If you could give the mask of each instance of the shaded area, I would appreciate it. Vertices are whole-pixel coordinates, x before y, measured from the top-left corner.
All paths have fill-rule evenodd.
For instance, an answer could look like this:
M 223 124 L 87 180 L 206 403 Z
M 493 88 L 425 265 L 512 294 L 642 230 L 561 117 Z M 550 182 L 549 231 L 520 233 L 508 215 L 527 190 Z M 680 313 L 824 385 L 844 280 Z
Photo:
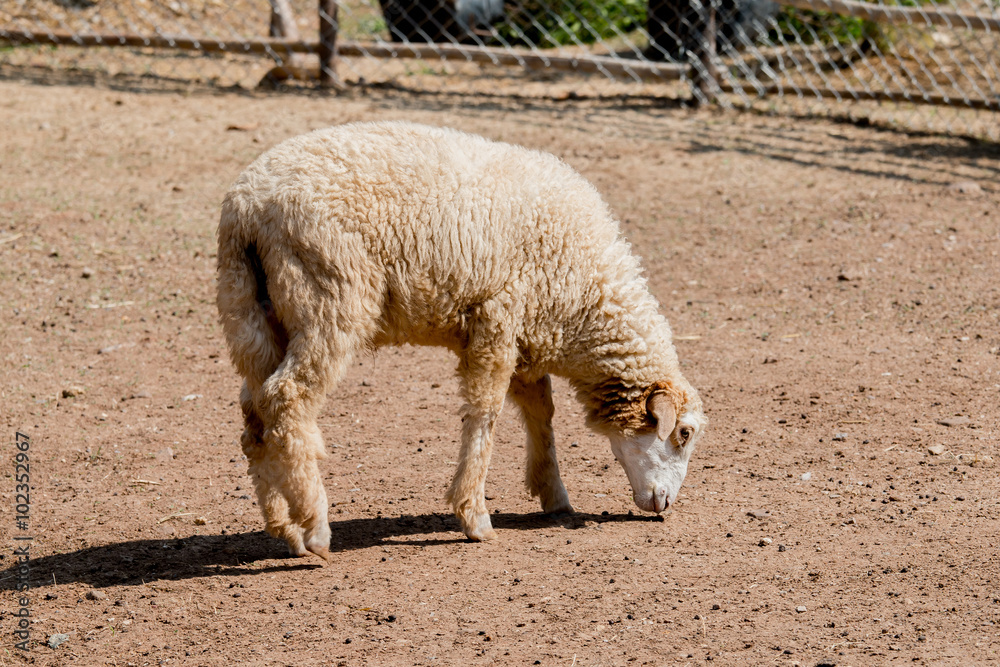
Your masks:
M 626 136 L 638 139 L 671 141 L 689 153 L 736 152 L 805 167 L 821 167 L 840 172 L 911 182 L 944 185 L 970 177 L 969 170 L 979 171 L 986 191 L 991 189 L 989 182 L 1000 176 L 1000 145 L 972 138 L 873 126 L 886 139 L 860 142 L 855 138 L 826 133 L 827 142 L 817 143 L 814 126 L 777 126 L 764 115 L 747 131 L 746 119 L 738 125 L 691 123 L 664 136 L 661 120 L 654 113 L 669 110 L 682 110 L 686 105 L 684 100 L 663 97 L 634 95 L 624 96 L 576 95 L 572 100 L 556 101 L 537 97 L 482 93 L 427 92 L 392 83 L 355 86 L 335 96 L 365 100 L 396 109 L 402 99 L 410 109 L 429 112 L 454 111 L 458 103 L 468 115 L 501 117 L 512 112 L 558 112 L 567 114 L 560 121 L 588 133 L 614 127 Z M 38 85 L 105 86 L 112 90 L 136 94 L 186 93 L 212 95 L 234 95 L 254 99 L 273 94 L 248 90 L 239 86 L 225 87 L 151 75 L 109 75 L 80 70 L 55 70 L 46 68 L 6 66 L 0 70 L 0 80 L 25 81 Z M 295 85 L 278 87 L 281 95 L 322 99 L 334 96 L 328 91 Z M 803 113 L 796 116 L 801 120 L 823 120 L 868 127 L 867 119 Z M 900 134 L 919 139 L 908 143 L 899 143 Z M 626 117 L 621 114 L 631 111 L 643 114 Z
M 510 108 L 530 109 L 537 105 L 549 109 L 580 104 L 600 104 L 610 108 L 682 108 L 692 105 L 687 84 L 657 89 L 654 95 L 647 86 L 623 88 L 593 76 L 564 76 L 554 72 L 488 67 L 433 77 L 446 89 L 426 89 L 418 73 L 433 71 L 436 62 L 432 59 L 403 65 L 393 60 L 380 61 L 384 66 L 401 65 L 383 77 L 364 71 L 357 83 L 348 83 L 348 95 L 369 95 L 377 91 L 391 91 L 422 100 L 431 99 L 450 109 L 456 104 L 473 108 L 495 103 Z M 137 52 L 134 57 L 165 64 L 162 72 L 148 66 L 139 71 L 99 72 L 82 64 L 63 66 L 55 64 L 0 63 L 0 80 L 25 81 L 40 85 L 95 85 L 128 92 L 237 93 L 254 96 L 267 93 L 253 88 L 267 72 L 266 61 L 234 54 L 221 58 L 210 55 L 166 52 L 154 56 Z M 959 104 L 950 107 L 914 106 L 901 97 L 895 104 L 852 98 L 852 94 L 841 90 L 839 98 L 814 97 L 807 87 L 800 96 L 771 92 L 758 98 L 753 89 L 747 87 L 748 98 L 731 100 L 741 113 L 798 119 L 823 120 L 887 131 L 894 135 L 955 137 L 979 141 L 993 133 L 995 111 L 975 111 Z M 330 96 L 332 91 L 317 88 L 311 83 L 285 81 L 272 87 L 283 95 Z M 610 49 L 616 58 L 628 60 L 640 58 L 633 50 Z M 448 90 L 448 82 L 462 84 L 462 90 Z M 230 77 L 230 70 L 244 71 L 244 77 Z M 245 74 L 259 67 L 259 75 Z
M 98 588 L 125 585 L 138 585 L 161 580 L 192 579 L 207 576 L 251 576 L 277 572 L 314 569 L 323 567 L 317 559 L 288 558 L 285 544 L 261 531 L 226 535 L 199 535 L 182 538 L 135 540 L 93 547 L 32 559 L 30 578 L 32 589 L 45 588 L 53 584 L 82 583 Z M 468 542 L 460 533 L 457 520 L 450 514 L 435 513 L 422 515 L 405 515 L 393 518 L 364 518 L 332 523 L 332 567 L 337 567 L 336 554 L 379 546 L 432 546 Z M 573 513 L 556 515 L 496 513 L 491 516 L 495 528 L 499 530 L 533 530 L 558 526 L 573 529 L 583 528 L 590 524 L 634 522 L 663 522 L 663 517 L 655 515 Z M 13 565 L 0 572 L 0 588 L 13 591 L 17 567 Z M 283 562 L 265 567 L 246 567 L 252 562 L 284 558 Z M 413 536 L 435 536 L 415 539 L 399 539 Z M 439 533 L 451 533 L 444 538 Z

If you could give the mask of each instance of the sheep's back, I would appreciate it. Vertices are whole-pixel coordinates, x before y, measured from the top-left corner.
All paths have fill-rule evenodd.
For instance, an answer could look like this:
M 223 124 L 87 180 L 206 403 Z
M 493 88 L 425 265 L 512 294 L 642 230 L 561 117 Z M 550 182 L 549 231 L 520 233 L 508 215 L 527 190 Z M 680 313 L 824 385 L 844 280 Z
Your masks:
M 320 130 L 287 140 L 259 158 L 240 181 L 264 199 L 259 204 L 270 213 L 262 217 L 304 263 L 315 265 L 315 274 L 349 279 L 362 271 L 382 295 L 386 330 L 396 330 L 419 321 L 429 330 L 454 330 L 466 310 L 491 299 L 505 299 L 514 315 L 533 321 L 562 319 L 600 298 L 609 278 L 607 269 L 621 270 L 621 259 L 629 256 L 617 224 L 594 187 L 557 157 L 455 131 L 403 123 L 359 123 Z

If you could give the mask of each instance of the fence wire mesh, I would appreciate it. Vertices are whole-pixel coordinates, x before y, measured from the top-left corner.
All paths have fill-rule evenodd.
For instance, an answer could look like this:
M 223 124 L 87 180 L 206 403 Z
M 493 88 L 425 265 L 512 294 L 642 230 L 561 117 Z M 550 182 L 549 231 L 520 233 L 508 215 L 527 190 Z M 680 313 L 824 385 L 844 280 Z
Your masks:
M 230 86 L 317 81 L 331 52 L 338 56 L 328 64 L 326 83 L 335 85 L 384 84 L 425 91 L 531 96 L 560 99 L 582 96 L 643 96 L 795 113 L 843 115 L 889 125 L 1000 139 L 999 0 L 909 0 L 865 2 L 850 0 L 357 0 L 270 0 L 6 0 L 0 8 L 0 74 L 78 72 L 117 76 L 138 76 Z

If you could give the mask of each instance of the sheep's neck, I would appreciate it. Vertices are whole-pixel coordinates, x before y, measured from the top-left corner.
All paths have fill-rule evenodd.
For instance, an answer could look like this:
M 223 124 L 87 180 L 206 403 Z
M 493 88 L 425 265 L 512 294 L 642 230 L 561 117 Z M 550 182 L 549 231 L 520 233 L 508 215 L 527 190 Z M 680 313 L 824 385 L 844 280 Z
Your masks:
M 653 426 L 646 412 L 646 400 L 653 391 L 663 391 L 673 398 L 679 412 L 686 401 L 687 383 L 679 373 L 676 353 L 672 344 L 669 326 L 661 316 L 655 315 L 653 321 L 645 320 L 651 326 L 642 334 L 624 318 L 604 317 L 592 322 L 592 331 L 603 333 L 603 340 L 595 341 L 593 337 L 581 337 L 581 341 L 590 340 L 570 352 L 565 374 L 576 390 L 579 398 L 586 408 L 590 425 L 599 430 L 611 428 L 618 432 L 632 432 Z

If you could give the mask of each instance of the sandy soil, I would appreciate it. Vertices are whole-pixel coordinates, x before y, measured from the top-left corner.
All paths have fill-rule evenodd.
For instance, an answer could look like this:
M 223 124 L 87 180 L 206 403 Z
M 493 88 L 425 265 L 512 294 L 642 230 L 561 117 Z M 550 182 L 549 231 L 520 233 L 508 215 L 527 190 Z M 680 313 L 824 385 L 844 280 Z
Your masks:
M 1 82 L 0 241 L 3 456 L 0 486 L 0 665 L 585 665 L 672 664 L 777 665 L 994 664 L 1000 661 L 1000 482 L 997 477 L 1000 382 L 1000 149 L 938 136 L 909 136 L 840 124 L 593 102 L 516 105 L 488 98 L 406 95 L 386 91 L 344 96 L 159 93 Z M 330 397 L 321 422 L 331 455 L 322 465 L 332 506 L 334 562 L 286 558 L 284 545 L 264 534 L 239 447 L 238 379 L 226 356 L 214 308 L 214 232 L 221 196 L 237 173 L 261 151 L 286 137 L 334 122 L 400 117 L 459 128 L 557 153 L 595 182 L 618 213 L 676 332 L 686 374 L 702 391 L 712 425 L 696 453 L 679 504 L 662 520 L 639 513 L 606 442 L 588 432 L 564 382 L 557 383 L 557 430 L 564 478 L 578 513 L 562 520 L 542 516 L 522 486 L 523 433 L 513 415 L 503 417 L 488 486 L 497 542 L 465 542 L 442 499 L 457 453 L 459 399 L 450 355 L 435 349 L 392 348 L 358 361 Z M 30 541 L 30 653 L 15 649 L 17 548 Z M 16 528 L 15 431 L 30 436 L 31 517 L 26 531 Z M 57 632 L 69 638 L 54 650 L 45 644 Z

